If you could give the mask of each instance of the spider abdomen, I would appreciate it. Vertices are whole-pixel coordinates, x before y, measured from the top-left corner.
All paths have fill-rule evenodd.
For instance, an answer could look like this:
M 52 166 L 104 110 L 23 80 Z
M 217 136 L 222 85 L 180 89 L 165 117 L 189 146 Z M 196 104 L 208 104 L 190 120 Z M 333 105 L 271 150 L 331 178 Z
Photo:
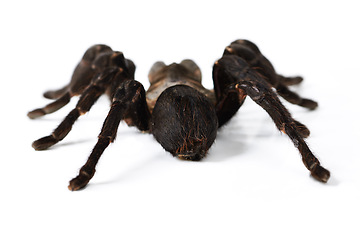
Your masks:
M 218 122 L 215 110 L 213 106 L 205 96 L 196 90 L 186 85 L 176 85 L 165 90 L 158 99 L 153 112 L 151 126 L 151 131 L 157 141 L 161 144 L 163 148 L 174 156 L 187 160 L 199 160 L 205 156 L 215 139 L 218 126 Z

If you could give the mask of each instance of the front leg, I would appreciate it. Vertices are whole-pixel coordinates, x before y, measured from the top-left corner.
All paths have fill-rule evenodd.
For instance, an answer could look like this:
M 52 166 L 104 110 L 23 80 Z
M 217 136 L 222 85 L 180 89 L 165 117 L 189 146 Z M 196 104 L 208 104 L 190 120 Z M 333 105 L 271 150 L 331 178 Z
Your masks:
M 225 56 L 218 61 L 214 68 L 215 77 L 219 76 L 223 78 L 226 83 L 234 82 L 228 85 L 229 91 L 236 91 L 240 94 L 245 94 L 249 96 L 269 114 L 279 130 L 287 134 L 301 154 L 304 165 L 311 173 L 314 178 L 322 182 L 327 182 L 330 176 L 330 172 L 321 166 L 318 160 L 311 151 L 305 142 L 299 127 L 299 122 L 295 121 L 287 110 L 280 101 L 278 97 L 267 82 L 256 72 L 248 66 L 244 60 L 239 57 L 233 55 L 231 56 Z
M 98 137 L 98 141 L 84 166 L 80 170 L 78 176 L 71 180 L 68 188 L 72 191 L 78 190 L 86 186 L 95 173 L 95 168 L 101 155 L 110 143 L 114 141 L 117 134 L 117 130 L 121 120 L 128 119 L 141 131 L 145 131 L 149 129 L 150 114 L 146 102 L 145 91 L 141 83 L 134 80 L 128 80 L 121 83 L 114 96 L 111 108 L 105 120 L 101 131 Z

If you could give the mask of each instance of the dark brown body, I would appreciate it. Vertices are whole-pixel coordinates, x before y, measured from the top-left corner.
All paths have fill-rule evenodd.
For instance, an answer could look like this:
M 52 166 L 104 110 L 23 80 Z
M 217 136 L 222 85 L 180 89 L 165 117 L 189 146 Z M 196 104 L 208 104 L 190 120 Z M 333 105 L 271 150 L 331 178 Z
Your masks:
M 150 132 L 166 151 L 179 158 L 189 160 L 199 160 L 204 157 L 216 138 L 217 130 L 233 117 L 248 96 L 269 114 L 279 130 L 287 134 L 301 154 L 304 165 L 318 181 L 326 182 L 330 176 L 330 172 L 321 166 L 318 160 L 308 147 L 304 140 L 310 133 L 307 127 L 294 119 L 280 101 L 277 94 L 290 102 L 309 109 L 316 109 L 317 102 L 303 98 L 288 89 L 288 85 L 298 84 L 302 81 L 302 77 L 285 77 L 276 73 L 274 68 L 271 64 L 261 53 L 255 44 L 246 40 L 236 40 L 226 47 L 222 57 L 214 64 L 213 71 L 214 90 L 205 89 L 201 83 L 201 73 L 199 67 L 191 60 L 185 60 L 180 63 L 166 65 L 162 62 L 155 63 L 149 73 L 150 87 L 146 92 L 141 83 L 134 80 L 135 66 L 131 60 L 125 58 L 121 52 L 117 52 L 104 45 L 96 45 L 88 49 L 75 71 L 72 80 L 68 86 L 56 91 L 47 92 L 45 96 L 57 99 L 53 103 L 28 113 L 29 118 L 35 118 L 57 110 L 66 104 L 73 95 L 79 94 L 80 98 L 76 106 L 50 135 L 39 139 L 32 144 L 36 150 L 44 150 L 65 138 L 78 118 L 89 110 L 99 97 L 103 94 L 109 95 L 111 102 L 111 107 L 108 115 L 105 120 L 97 142 L 85 165 L 81 168 L 78 176 L 70 181 L 69 190 L 77 190 L 85 186 L 95 174 L 95 167 L 101 155 L 108 145 L 116 139 L 118 125 L 122 120 L 142 131 Z
M 199 160 L 204 157 L 214 141 L 216 136 L 218 125 L 215 108 L 216 102 L 214 92 L 204 88 L 201 82 L 201 72 L 197 65 L 191 60 L 184 60 L 179 64 L 175 63 L 167 65 L 161 62 L 155 63 L 151 69 L 149 75 L 150 86 L 146 93 L 147 104 L 149 109 L 152 114 L 150 131 L 165 150 L 182 159 L 191 160 Z

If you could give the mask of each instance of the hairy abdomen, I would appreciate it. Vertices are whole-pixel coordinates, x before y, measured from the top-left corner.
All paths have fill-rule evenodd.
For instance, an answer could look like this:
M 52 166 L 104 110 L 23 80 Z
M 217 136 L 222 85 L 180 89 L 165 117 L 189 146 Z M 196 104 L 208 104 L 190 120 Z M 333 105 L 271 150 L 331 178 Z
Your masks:
M 153 110 L 152 119 L 150 130 L 156 139 L 162 146 L 165 150 L 182 159 L 191 160 L 199 160 L 204 157 L 215 140 L 218 124 L 216 113 L 213 105 L 208 98 L 198 91 L 186 85 L 177 85 L 168 88 L 162 92 L 157 101 Z

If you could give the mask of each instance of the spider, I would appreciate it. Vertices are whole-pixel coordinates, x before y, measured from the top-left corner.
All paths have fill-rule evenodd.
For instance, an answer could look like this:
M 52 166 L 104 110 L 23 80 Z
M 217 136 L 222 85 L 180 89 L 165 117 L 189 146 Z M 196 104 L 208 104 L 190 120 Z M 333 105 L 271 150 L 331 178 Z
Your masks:
M 32 147 L 36 150 L 44 150 L 52 146 L 65 138 L 78 118 L 87 112 L 102 94 L 107 94 L 111 102 L 111 106 L 95 145 L 85 165 L 81 167 L 77 176 L 70 181 L 68 188 L 73 191 L 84 188 L 95 174 L 95 168 L 103 152 L 116 137 L 119 124 L 123 119 L 129 126 L 135 126 L 141 131 L 151 133 L 164 149 L 180 159 L 198 161 L 205 157 L 209 149 L 213 144 L 217 134 L 217 130 L 226 124 L 236 113 L 248 96 L 268 113 L 278 129 L 289 137 L 302 156 L 302 160 L 305 166 L 316 180 L 326 183 L 330 176 L 330 172 L 322 167 L 304 140 L 311 133 L 306 126 L 293 118 L 280 101 L 278 95 L 291 103 L 313 110 L 318 106 L 315 101 L 301 97 L 287 87 L 300 83 L 303 79 L 299 77 L 287 77 L 277 74 L 269 60 L 263 55 L 255 44 L 248 40 L 236 40 L 226 47 L 221 58 L 213 65 L 213 74 L 214 90 L 205 89 L 201 82 L 202 78 L 200 69 L 194 61 L 187 59 L 179 63 L 174 63 L 167 65 L 163 62 L 156 62 L 150 70 L 148 76 L 150 83 L 149 89 L 145 91 L 143 85 L 134 79 L 135 65 L 130 59 L 126 59 L 122 52 L 112 50 L 108 45 L 94 45 L 88 49 L 75 69 L 69 84 L 58 90 L 45 92 L 44 97 L 54 99 L 52 103 L 28 113 L 28 117 L 32 119 L 54 112 L 66 105 L 73 96 L 80 95 L 77 105 L 51 134 L 33 142 Z

